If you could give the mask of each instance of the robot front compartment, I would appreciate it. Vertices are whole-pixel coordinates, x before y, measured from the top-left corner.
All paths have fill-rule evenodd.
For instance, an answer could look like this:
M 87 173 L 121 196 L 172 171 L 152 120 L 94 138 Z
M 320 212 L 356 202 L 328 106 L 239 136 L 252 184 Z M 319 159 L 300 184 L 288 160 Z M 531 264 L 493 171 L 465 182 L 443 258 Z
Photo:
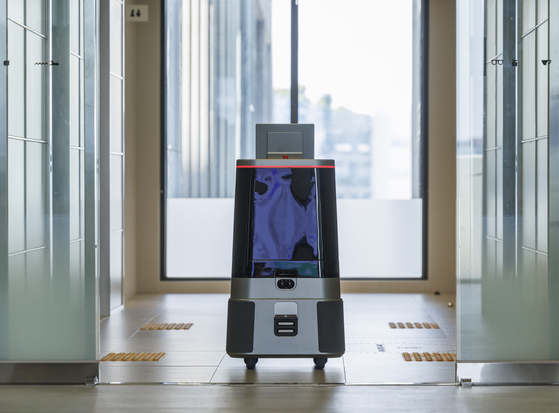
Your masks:
M 226 348 L 227 352 L 231 357 L 254 358 L 277 357 L 299 357 L 320 358 L 339 357 L 343 355 L 345 348 L 343 317 L 343 303 L 341 299 L 325 300 L 293 300 L 259 299 L 252 300 L 230 299 L 228 307 L 227 343 Z

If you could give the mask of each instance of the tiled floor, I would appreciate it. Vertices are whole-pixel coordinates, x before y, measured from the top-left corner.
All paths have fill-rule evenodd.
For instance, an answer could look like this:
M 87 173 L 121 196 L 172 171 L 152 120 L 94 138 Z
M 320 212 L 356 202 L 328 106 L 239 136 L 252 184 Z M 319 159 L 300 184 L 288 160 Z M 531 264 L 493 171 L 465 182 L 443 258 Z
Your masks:
M 283 359 L 261 359 L 254 371 L 246 371 L 242 360 L 228 358 L 225 352 L 226 306 L 228 297 L 224 295 L 138 295 L 101 324 L 102 356 L 112 351 L 166 351 L 168 355 L 158 362 L 101 362 L 101 383 L 124 382 L 138 384 L 122 385 L 101 384 L 97 386 L 0 386 L 0 413 L 38 412 L 44 413 L 107 412 L 115 413 L 192 412 L 313 412 L 328 413 L 371 412 L 507 412 L 557 412 L 559 404 L 559 386 L 461 387 L 454 385 L 454 362 L 404 362 L 401 356 L 402 351 L 452 351 L 455 344 L 455 320 L 454 307 L 448 307 L 448 302 L 454 302 L 454 296 L 412 295 L 344 295 L 347 351 L 343 358 L 330 360 L 323 371 L 314 369 L 311 360 Z M 190 330 L 168 331 L 138 331 L 145 322 L 194 322 Z M 437 330 L 392 330 L 387 323 L 398 322 L 436 322 L 441 328 Z M 432 383 L 423 386 L 409 383 Z
M 247 370 L 242 359 L 229 358 L 225 352 L 226 315 L 228 295 L 138 295 L 127 301 L 126 305 L 101 322 L 101 357 L 111 352 L 167 352 L 166 356 L 159 362 L 101 362 L 101 383 L 210 383 L 233 384 L 245 383 L 262 384 L 368 384 L 395 383 L 454 383 L 454 362 L 405 362 L 402 352 L 455 352 L 455 310 L 447 305 L 454 302 L 454 295 L 368 294 L 349 294 L 344 296 L 346 353 L 342 358 L 329 360 L 324 370 L 316 370 L 311 359 L 260 359 L 254 371 Z M 140 330 L 143 324 L 148 323 L 194 323 L 190 330 Z M 440 328 L 392 329 L 389 322 L 436 323 Z

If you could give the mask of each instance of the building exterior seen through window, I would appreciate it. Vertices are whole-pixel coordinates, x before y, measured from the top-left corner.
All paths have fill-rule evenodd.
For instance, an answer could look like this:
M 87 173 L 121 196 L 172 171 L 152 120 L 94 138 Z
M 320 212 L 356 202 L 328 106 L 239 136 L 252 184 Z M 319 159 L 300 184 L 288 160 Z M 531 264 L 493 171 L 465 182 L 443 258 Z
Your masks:
M 418 25 L 413 13 L 417 1 L 410 0 L 393 2 L 362 0 L 339 1 L 331 0 L 300 0 L 299 7 L 299 123 L 313 123 L 315 127 L 315 158 L 336 159 L 338 198 L 413 199 L 413 181 L 420 178 L 413 171 L 414 148 L 413 139 L 417 132 L 418 80 L 417 49 L 414 57 L 414 34 Z M 168 0 L 166 12 L 166 77 L 167 198 L 199 198 L 232 197 L 234 193 L 234 166 L 237 158 L 255 158 L 255 123 L 290 123 L 290 30 L 291 2 L 287 0 L 212 0 L 204 2 Z

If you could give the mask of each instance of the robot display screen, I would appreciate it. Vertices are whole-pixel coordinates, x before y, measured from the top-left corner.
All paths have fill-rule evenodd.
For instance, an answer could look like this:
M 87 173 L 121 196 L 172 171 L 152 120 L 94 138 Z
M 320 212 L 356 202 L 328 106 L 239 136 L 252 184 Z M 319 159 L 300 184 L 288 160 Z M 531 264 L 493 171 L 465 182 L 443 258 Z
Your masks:
M 318 262 L 318 233 L 316 199 L 316 177 L 314 168 L 257 168 L 255 176 L 254 189 L 254 227 L 252 241 L 253 276 L 261 277 L 274 276 L 274 271 L 281 269 L 292 271 L 293 275 L 305 277 L 319 277 Z

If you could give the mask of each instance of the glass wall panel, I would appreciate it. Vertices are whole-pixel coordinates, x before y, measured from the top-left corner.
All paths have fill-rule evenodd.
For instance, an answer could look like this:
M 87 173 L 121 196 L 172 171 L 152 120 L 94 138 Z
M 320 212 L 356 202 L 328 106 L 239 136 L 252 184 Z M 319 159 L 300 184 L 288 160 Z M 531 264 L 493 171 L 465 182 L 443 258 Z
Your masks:
M 549 9 L 549 1 L 554 1 L 552 0 L 538 0 L 538 23 L 540 23 L 548 19 Z
M 69 204 L 70 232 L 69 232 L 71 240 L 79 239 L 81 235 L 81 221 L 83 218 L 81 209 L 80 184 L 82 172 L 80 162 L 80 149 L 70 149 L 70 163 L 69 167 L 70 183 L 70 200 Z
M 486 226 L 487 236 L 495 238 L 496 236 L 496 198 L 495 194 L 496 190 L 496 150 L 486 152 L 486 164 L 487 162 L 486 170 L 487 178 L 486 186 L 487 190 L 486 195 Z
M 46 140 L 47 133 L 46 132 L 47 124 L 46 120 L 47 114 L 44 110 L 47 106 L 46 96 L 48 78 L 49 66 L 45 65 L 36 65 L 35 63 L 48 61 L 46 53 L 47 39 L 29 31 L 26 34 L 27 43 L 26 82 L 26 137 L 31 139 Z
M 7 54 L 10 64 L 8 67 L 8 77 L 10 81 L 7 83 L 8 89 L 8 135 L 12 136 L 25 137 L 25 61 L 25 29 L 12 21 L 8 21 L 8 50 Z
M 497 48 L 497 41 L 498 31 L 496 25 L 486 30 L 486 46 L 487 56 L 488 60 L 496 58 L 499 49 L 502 53 L 502 48 Z M 486 9 L 487 19 L 491 21 L 497 21 L 497 12 L 498 0 L 487 0 L 486 4 Z M 492 94 L 488 92 L 489 97 Z
M 497 70 L 496 83 L 495 105 L 496 109 L 495 121 L 496 146 L 502 149 L 503 143 L 503 114 L 504 110 L 503 99 L 503 70 Z
M 110 265 L 110 278 L 111 286 L 110 290 L 111 294 L 110 300 L 112 309 L 113 308 L 123 304 L 122 284 L 123 278 L 123 231 L 116 231 L 111 233 L 110 238 L 111 260 Z
M 537 30 L 537 105 L 537 136 L 540 137 L 547 136 L 548 132 L 548 107 L 549 95 L 548 90 L 549 86 L 548 84 L 549 68 L 541 62 L 549 59 L 548 42 L 549 35 L 548 24 L 546 21 Z
M 558 133 L 559 111 L 549 110 L 554 101 L 551 91 L 557 92 L 559 84 L 550 71 L 548 50 L 559 45 L 558 31 L 553 36 L 551 28 L 559 16 L 559 4 L 536 0 L 503 2 L 502 20 L 493 9 L 493 1 L 463 0 L 457 2 L 457 53 L 459 61 L 471 63 L 457 65 L 458 95 L 458 163 L 458 208 L 457 327 L 457 379 L 468 377 L 474 381 L 487 382 L 495 362 L 537 362 L 558 361 L 559 324 L 557 318 L 559 275 L 552 267 L 557 264 L 558 235 L 554 229 L 551 204 L 559 199 L 559 186 L 552 171 L 559 157 Z M 503 40 L 502 65 L 496 64 L 496 70 L 502 70 L 502 77 L 491 75 L 491 56 L 486 57 L 485 68 L 480 63 L 485 57 L 485 34 L 501 32 Z M 492 382 L 543 381 L 537 366 L 519 367 L 491 377 Z M 497 142 L 499 156 L 496 163 L 494 151 L 490 151 L 494 125 L 503 127 L 503 142 Z M 478 140 L 483 140 L 485 150 L 480 154 L 476 149 Z M 472 167 L 481 159 L 484 166 L 480 173 Z M 502 117 L 492 107 L 503 106 Z M 503 92 L 494 94 L 493 81 Z M 464 205 L 483 205 L 477 211 Z M 472 252 L 477 249 L 481 258 L 475 259 Z M 493 219 L 497 228 L 496 238 L 493 232 Z
M 80 56 L 80 40 L 82 27 L 81 26 L 81 12 L 80 14 L 81 0 L 69 0 L 69 6 L 70 20 L 72 23 L 70 26 L 70 51 L 76 55 Z
M 111 169 L 110 184 L 110 230 L 119 230 L 123 228 L 123 159 L 122 155 L 115 155 L 111 154 L 110 165 Z
M 487 149 L 495 148 L 496 144 L 496 120 L 497 116 L 496 99 L 496 91 L 497 69 L 497 65 L 487 65 L 487 94 L 486 92 L 487 99 L 487 104 L 486 104 L 488 116 L 488 120 L 486 124 L 487 131 L 486 148 Z
M 80 176 L 79 193 L 80 203 L 80 239 L 82 239 L 86 236 L 85 229 L 86 224 L 85 215 L 86 205 L 85 200 L 86 196 L 85 195 L 86 180 L 85 169 L 85 150 L 80 150 L 80 169 L 81 167 Z
M 536 33 L 532 32 L 522 39 L 522 59 L 521 63 L 522 83 L 522 139 L 526 140 L 535 138 L 536 130 Z
M 13 19 L 22 24 L 25 22 L 24 11 L 25 6 L 25 2 L 21 0 L 8 0 L 8 14 L 9 18 Z
M 46 9 L 47 5 L 49 4 L 49 0 L 26 0 L 26 25 L 30 28 L 39 33 L 43 35 L 46 35 L 47 22 L 48 18 L 48 13 Z M 25 1 L 19 0 L 23 4 Z
M 111 4 L 110 17 L 110 33 L 111 37 L 110 48 L 110 72 L 118 76 L 123 76 L 122 66 L 123 68 L 123 35 L 122 31 L 123 25 L 123 17 L 122 2 L 118 0 L 110 0 Z
M 70 57 L 70 100 L 71 98 L 70 107 L 70 132 L 71 146 L 80 147 L 80 114 L 81 110 L 80 99 L 80 58 L 72 54 Z
M 48 168 L 48 145 L 43 143 L 27 142 L 26 147 L 26 184 L 22 186 L 26 192 L 26 213 L 27 249 L 33 249 L 48 246 L 48 241 L 47 234 L 49 230 L 49 222 L 44 218 L 49 216 L 48 195 L 49 191 L 48 184 L 48 176 L 44 173 Z
M 8 200 L 8 249 L 9 253 L 21 252 L 25 250 L 25 236 L 26 232 L 25 227 L 25 142 L 20 140 L 10 139 L 8 142 Z
M 0 271 L 0 332 L 0 356 L 1 382 L 10 381 L 11 371 L 6 375 L 6 366 L 16 371 L 19 362 L 42 369 L 52 367 L 52 373 L 28 379 L 48 382 L 62 380 L 56 363 L 77 362 L 76 369 L 92 377 L 98 374 L 98 322 L 95 250 L 96 241 L 95 188 L 95 123 L 95 102 L 95 0 L 26 0 L 8 2 L 7 42 L 9 61 L 6 78 L 0 80 L 8 85 L 7 112 L 8 129 L 7 176 L 1 176 L 0 180 L 9 182 L 7 189 L 0 185 L 0 198 L 8 200 L 7 226 L 0 215 L 0 227 L 7 228 L 8 249 L 0 242 L 0 264 L 7 264 L 7 271 Z M 83 40 L 86 27 L 91 47 L 80 57 L 70 47 L 72 33 Z M 88 88 L 83 73 L 86 65 L 90 68 Z M 91 190 L 87 209 L 85 187 L 86 182 Z M 87 90 L 90 100 L 86 110 L 84 103 Z M 85 119 L 90 125 L 86 132 Z M 90 166 L 86 171 L 86 160 Z
M 536 25 L 536 4 L 540 0 L 522 0 L 521 5 L 522 3 L 522 32 L 525 33 Z
M 115 76 L 111 75 L 110 80 L 111 112 L 110 110 L 110 148 L 111 152 L 123 153 L 123 121 L 122 110 L 118 109 L 123 107 L 123 80 Z
M 536 185 L 537 197 L 536 201 L 537 209 L 537 227 L 536 225 L 537 238 L 536 249 L 544 253 L 548 253 L 548 192 L 548 142 L 545 138 L 541 140 L 537 141 L 537 180 Z
M 522 144 L 522 202 L 521 209 L 522 213 L 521 217 L 522 227 L 522 246 L 533 249 L 536 247 L 536 173 L 537 162 L 536 158 L 535 141 Z
M 503 204 L 503 187 L 504 183 L 503 176 L 503 150 L 504 149 L 500 148 L 494 152 L 496 152 L 495 184 L 496 188 L 496 192 L 494 195 L 494 205 L 495 209 L 494 213 L 494 217 L 496 229 L 496 238 L 499 240 L 503 240 L 504 235 Z M 489 199 L 489 194 L 487 194 L 487 195 Z
M 99 230 L 100 238 L 99 260 L 100 264 L 100 289 L 101 311 L 103 315 L 109 315 L 112 310 L 123 304 L 123 239 L 124 223 L 123 216 L 124 194 L 124 88 L 124 58 L 123 54 L 124 28 L 124 2 L 120 0 L 109 0 L 100 4 L 100 14 L 105 17 L 101 21 L 99 42 L 101 51 L 100 58 L 101 77 L 100 86 L 100 99 L 101 103 L 100 122 L 101 139 L 99 147 L 100 153 L 99 175 L 100 179 L 100 213 L 102 218 Z M 181 88 L 174 85 L 173 90 Z M 118 238 L 113 234 L 118 233 Z

